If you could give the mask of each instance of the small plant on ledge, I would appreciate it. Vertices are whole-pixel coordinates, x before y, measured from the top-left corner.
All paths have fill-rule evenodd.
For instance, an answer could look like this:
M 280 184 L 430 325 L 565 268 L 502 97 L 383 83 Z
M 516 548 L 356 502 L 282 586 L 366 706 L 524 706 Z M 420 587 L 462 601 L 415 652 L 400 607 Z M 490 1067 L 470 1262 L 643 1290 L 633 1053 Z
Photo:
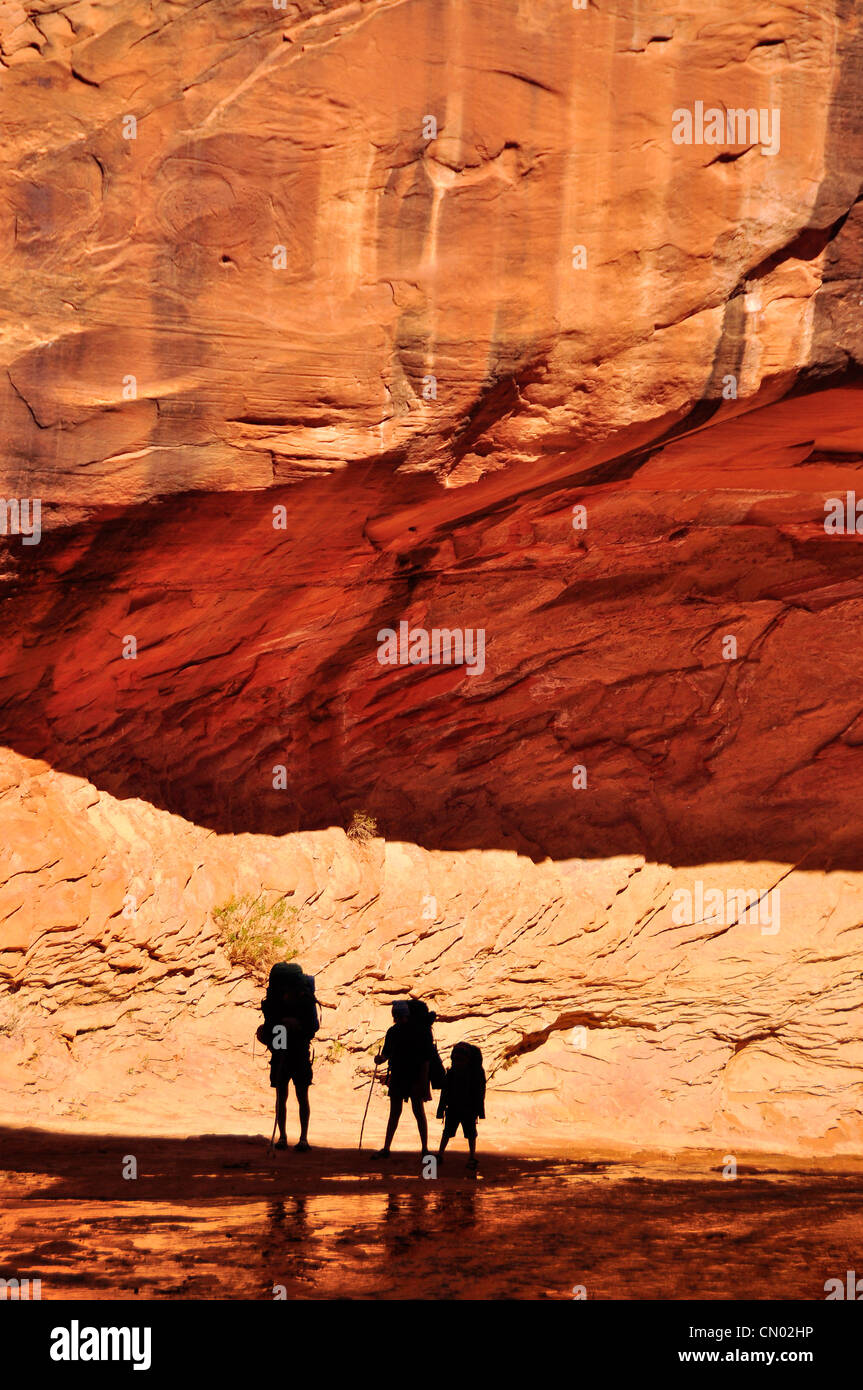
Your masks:
M 364 811 L 354 811 L 350 824 L 346 832 L 348 838 L 359 843 L 367 843 L 375 838 L 379 832 L 376 819 Z

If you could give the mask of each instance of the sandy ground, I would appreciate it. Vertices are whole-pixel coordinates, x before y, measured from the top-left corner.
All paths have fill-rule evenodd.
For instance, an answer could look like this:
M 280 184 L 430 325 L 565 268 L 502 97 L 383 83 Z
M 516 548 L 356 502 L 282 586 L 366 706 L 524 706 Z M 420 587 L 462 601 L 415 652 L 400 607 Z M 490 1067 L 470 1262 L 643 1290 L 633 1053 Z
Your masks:
M 481 1298 L 570 1299 L 582 1288 L 589 1299 L 823 1299 L 825 1281 L 863 1264 L 863 1162 L 738 1156 L 738 1177 L 722 1178 L 722 1155 L 695 1151 L 531 1154 L 484 1153 L 477 1178 L 468 1173 L 460 1137 L 435 1178 L 427 1178 L 405 1128 L 402 1149 L 383 1167 L 355 1148 L 319 1145 L 306 1154 L 272 1152 L 261 1135 L 149 1136 L 100 1135 L 9 1127 L 2 1134 L 2 1275 L 41 1278 L 43 1299 Z M 130 1156 L 136 1160 L 137 1178 L 125 1178 Z

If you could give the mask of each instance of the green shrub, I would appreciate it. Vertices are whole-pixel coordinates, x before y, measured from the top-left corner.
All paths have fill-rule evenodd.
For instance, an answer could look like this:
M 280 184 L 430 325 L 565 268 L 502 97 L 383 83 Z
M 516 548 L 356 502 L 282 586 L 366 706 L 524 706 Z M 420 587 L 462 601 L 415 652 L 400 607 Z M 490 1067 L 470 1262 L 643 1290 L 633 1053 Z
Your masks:
M 223 946 L 231 964 L 240 966 L 254 975 L 265 977 L 274 962 L 294 959 L 299 953 L 293 943 L 294 930 L 298 913 L 296 908 L 288 904 L 283 897 L 269 904 L 264 895 L 247 894 L 239 898 L 233 898 L 212 912 Z

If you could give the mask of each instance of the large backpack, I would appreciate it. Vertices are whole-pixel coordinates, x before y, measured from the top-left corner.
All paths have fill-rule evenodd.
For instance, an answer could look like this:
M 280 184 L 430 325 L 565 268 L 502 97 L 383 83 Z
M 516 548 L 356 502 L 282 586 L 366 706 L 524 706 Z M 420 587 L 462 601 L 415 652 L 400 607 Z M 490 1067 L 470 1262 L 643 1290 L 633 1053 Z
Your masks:
M 432 1026 L 435 1020 L 436 1016 L 424 1001 L 414 998 L 408 998 L 407 1003 L 411 1021 L 418 1030 L 426 1031 L 431 1034 Z
M 272 1049 L 269 1015 L 274 1002 L 279 1001 L 286 984 L 300 982 L 310 997 L 314 1008 L 315 1028 L 316 1033 L 320 1026 L 319 1008 L 315 993 L 315 977 L 304 973 L 301 966 L 294 962 L 278 962 L 272 966 L 269 975 L 266 995 L 261 1002 L 261 1008 L 266 1022 L 258 1028 L 256 1035 L 261 1042 Z
M 276 962 L 270 969 L 267 988 L 267 999 L 275 995 L 288 983 L 293 983 L 305 978 L 301 966 L 295 962 Z
M 446 1072 L 433 1038 L 432 1027 L 436 1016 L 422 1000 L 410 998 L 408 1004 L 411 1021 L 417 1031 L 427 1036 L 430 1049 L 430 1060 L 429 1079 L 432 1089 L 439 1090 L 443 1087 L 446 1076 Z

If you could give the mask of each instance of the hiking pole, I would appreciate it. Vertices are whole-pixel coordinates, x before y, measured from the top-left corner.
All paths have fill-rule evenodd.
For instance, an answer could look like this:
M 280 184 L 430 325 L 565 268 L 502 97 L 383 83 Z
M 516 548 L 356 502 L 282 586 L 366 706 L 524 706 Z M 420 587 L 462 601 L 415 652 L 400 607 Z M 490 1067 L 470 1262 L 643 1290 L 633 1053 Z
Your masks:
M 358 1151 L 362 1149 L 362 1141 L 365 1123 L 377 1072 L 377 1061 L 375 1061 L 373 1073 L 365 1107 L 359 1140 Z

